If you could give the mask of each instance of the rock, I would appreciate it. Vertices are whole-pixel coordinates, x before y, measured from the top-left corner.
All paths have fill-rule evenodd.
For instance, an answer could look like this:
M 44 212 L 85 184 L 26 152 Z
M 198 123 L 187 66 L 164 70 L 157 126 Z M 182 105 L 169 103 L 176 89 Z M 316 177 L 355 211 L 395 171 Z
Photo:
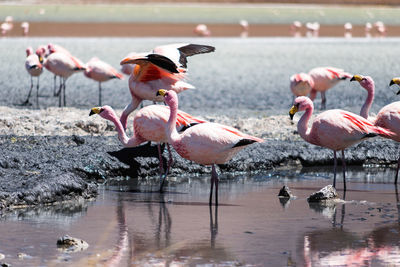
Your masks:
M 335 188 L 331 185 L 328 185 L 321 189 L 321 190 L 310 195 L 307 199 L 308 202 L 319 202 L 329 200 L 334 200 L 339 198 Z
M 57 245 L 58 249 L 64 252 L 70 253 L 75 252 L 81 251 L 87 249 L 89 245 L 88 244 L 88 243 L 83 240 L 69 236 L 70 235 L 65 235 L 57 240 Z
M 17 254 L 17 256 L 20 260 L 21 259 L 29 258 L 30 256 L 24 253 L 20 252 Z
M 290 190 L 288 186 L 284 185 L 286 186 L 283 186 L 280 190 L 278 194 L 278 197 L 283 198 L 292 198 L 294 197 Z
M 5 257 L 5 255 L 0 253 L 0 260 L 4 259 Z
M 3 262 L 0 262 L 0 267 L 11 267 L 11 265 L 7 263 Z
M 78 146 L 83 144 L 85 143 L 85 139 L 81 137 L 76 135 L 72 135 L 72 139 Z

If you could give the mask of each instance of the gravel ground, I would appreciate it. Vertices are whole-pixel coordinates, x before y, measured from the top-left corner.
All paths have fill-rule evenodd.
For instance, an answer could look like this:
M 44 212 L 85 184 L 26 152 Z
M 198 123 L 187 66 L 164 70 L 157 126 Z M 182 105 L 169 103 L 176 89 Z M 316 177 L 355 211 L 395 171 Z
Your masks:
M 252 145 L 242 151 L 231 161 L 219 167 L 222 173 L 248 172 L 261 173 L 276 169 L 292 169 L 296 167 L 332 164 L 332 152 L 306 143 L 296 134 L 296 124 L 291 122 L 288 115 L 291 99 L 288 83 L 291 74 L 322 65 L 341 67 L 350 72 L 370 75 L 376 79 L 377 95 L 372 109 L 374 113 L 383 105 L 396 100 L 395 89 L 388 89 L 388 81 L 396 75 L 398 63 L 393 55 L 399 54 L 398 39 L 367 42 L 363 40 L 339 41 L 333 39 L 296 41 L 289 39 L 241 39 L 194 39 L 198 43 L 214 44 L 218 49 L 214 54 L 197 56 L 189 59 L 190 80 L 198 89 L 183 93 L 180 97 L 180 108 L 204 119 L 234 126 L 242 131 L 265 139 L 265 143 Z M 80 75 L 75 75 L 67 81 L 68 108 L 54 108 L 56 101 L 52 98 L 40 98 L 41 109 L 23 108 L 13 105 L 24 98 L 28 78 L 23 66 L 24 59 L 23 52 L 28 43 L 34 46 L 51 41 L 46 39 L 2 39 L 0 43 L 0 49 L 11 52 L 0 54 L 0 60 L 10 63 L 0 65 L 1 78 L 0 83 L 0 173 L 0 208 L 48 203 L 94 197 L 96 193 L 96 183 L 129 177 L 157 177 L 158 164 L 156 147 L 147 145 L 136 149 L 123 150 L 116 137 L 113 125 L 97 116 L 88 117 L 89 109 L 97 104 L 97 85 Z M 171 39 L 56 39 L 52 42 L 63 44 L 84 60 L 95 54 L 116 66 L 121 58 L 131 50 L 144 51 L 160 43 L 172 43 Z M 355 165 L 370 164 L 386 165 L 395 163 L 397 159 L 397 143 L 375 137 L 349 149 L 346 153 L 346 163 Z M 345 81 L 329 91 L 327 108 L 342 108 L 358 113 L 366 93 L 356 84 Z M 129 97 L 126 80 L 104 83 L 105 101 L 120 112 Z M 181 159 L 175 154 L 176 161 L 171 176 L 209 174 L 210 169 Z M 44 94 L 51 92 L 52 74 L 43 73 Z M 113 46 L 113 50 L 101 48 Z

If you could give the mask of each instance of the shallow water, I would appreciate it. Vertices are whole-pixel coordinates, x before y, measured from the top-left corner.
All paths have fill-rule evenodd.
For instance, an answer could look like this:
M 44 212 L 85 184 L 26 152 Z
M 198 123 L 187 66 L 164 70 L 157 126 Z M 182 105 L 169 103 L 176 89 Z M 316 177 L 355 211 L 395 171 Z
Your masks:
M 157 186 L 148 181 L 122 181 L 118 184 L 104 185 L 96 201 L 64 204 L 38 208 L 19 209 L 5 215 L 0 222 L 1 243 L 0 252 L 6 256 L 3 261 L 16 266 L 55 266 L 60 264 L 74 266 L 228 266 L 236 265 L 255 266 L 328 266 L 340 265 L 363 266 L 370 264 L 374 266 L 400 265 L 400 221 L 399 198 L 393 185 L 394 169 L 353 168 L 348 171 L 348 190 L 345 196 L 346 202 L 328 206 L 307 204 L 306 197 L 331 182 L 331 168 L 280 171 L 264 175 L 227 177 L 223 175 L 220 184 L 220 205 L 210 209 L 208 205 L 209 177 L 171 178 L 166 194 L 155 193 Z M 57 250 L 56 243 L 57 238 L 66 234 L 89 242 L 89 249 L 74 253 L 67 253 Z M 297 197 L 286 202 L 276 196 L 278 191 L 285 183 Z M 342 184 L 338 183 L 339 194 L 343 199 Z M 17 253 L 26 253 L 26 257 L 18 258 Z

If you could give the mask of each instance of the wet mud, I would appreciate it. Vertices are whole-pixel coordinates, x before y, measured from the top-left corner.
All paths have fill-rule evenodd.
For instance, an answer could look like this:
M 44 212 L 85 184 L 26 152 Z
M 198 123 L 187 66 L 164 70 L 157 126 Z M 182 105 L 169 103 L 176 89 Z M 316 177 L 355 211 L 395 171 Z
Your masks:
M 146 143 L 136 148 L 122 148 L 116 137 L 90 136 L 11 136 L 5 135 L 0 137 L 0 144 L 2 148 L 0 152 L 0 207 L 3 212 L 16 207 L 23 207 L 27 205 L 43 205 L 63 201 L 76 201 L 80 199 L 90 199 L 96 196 L 98 185 L 105 184 L 111 185 L 121 180 L 132 179 L 155 178 L 153 182 L 157 191 L 158 185 L 159 163 L 156 144 Z M 267 139 L 264 143 L 252 145 L 241 151 L 227 164 L 219 165 L 221 176 L 226 178 L 239 173 L 261 174 L 273 170 L 286 170 L 299 169 L 303 167 L 328 165 L 332 169 L 333 159 L 332 151 L 308 144 L 302 141 L 293 141 L 271 140 Z M 347 165 L 394 165 L 397 161 L 397 155 L 393 153 L 398 145 L 392 141 L 377 138 L 373 140 L 368 140 L 347 150 L 345 155 Z M 178 180 L 188 176 L 205 175 L 210 174 L 210 168 L 180 158 L 173 150 L 174 164 L 168 177 Z M 167 151 L 164 145 L 164 165 L 167 160 Z

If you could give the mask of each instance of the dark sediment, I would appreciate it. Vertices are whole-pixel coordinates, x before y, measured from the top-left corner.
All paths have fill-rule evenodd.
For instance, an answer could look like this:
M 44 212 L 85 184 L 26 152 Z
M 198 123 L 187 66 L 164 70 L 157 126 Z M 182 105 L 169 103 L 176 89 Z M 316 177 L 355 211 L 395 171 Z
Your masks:
M 123 149 L 116 137 L 90 136 L 33 136 L 25 137 L 2 135 L 0 139 L 0 144 L 2 148 L 0 152 L 0 210 L 20 206 L 45 204 L 80 199 L 89 199 L 96 196 L 98 184 L 124 178 L 136 179 L 146 177 L 158 177 L 158 160 L 157 149 L 155 145 L 145 144 L 137 148 Z M 261 173 L 270 171 L 274 169 L 289 169 L 294 167 L 309 166 L 333 165 L 333 158 L 332 151 L 300 141 L 267 140 L 263 143 L 254 144 L 241 151 L 228 163 L 219 166 L 223 175 L 236 172 Z M 346 150 L 346 164 L 351 165 L 376 164 L 385 165 L 397 163 L 397 144 L 390 140 L 376 138 L 361 143 Z M 175 176 L 209 174 L 210 168 L 193 163 L 181 158 L 173 151 L 175 162 L 170 175 Z M 164 157 L 168 156 L 165 150 Z

